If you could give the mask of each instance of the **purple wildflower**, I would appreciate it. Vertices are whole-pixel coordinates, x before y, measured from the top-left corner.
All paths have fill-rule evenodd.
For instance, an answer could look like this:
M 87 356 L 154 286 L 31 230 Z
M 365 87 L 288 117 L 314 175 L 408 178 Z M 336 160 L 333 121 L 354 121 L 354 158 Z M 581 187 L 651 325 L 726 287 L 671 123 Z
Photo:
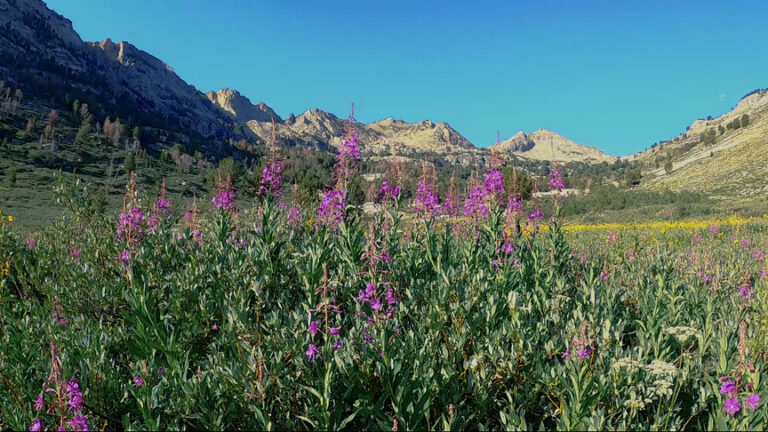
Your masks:
M 345 216 L 347 193 L 346 189 L 340 190 L 327 190 L 321 203 L 317 208 L 318 220 L 323 224 L 332 230 L 336 229 L 343 220 Z
M 725 413 L 729 414 L 733 416 L 738 412 L 741 410 L 740 405 L 738 398 L 734 397 L 733 398 L 727 399 L 725 403 L 724 408 Z
M 371 309 L 376 310 L 380 310 L 382 307 L 382 303 L 380 299 L 376 298 L 375 298 L 370 301 L 370 305 Z
M 379 202 L 384 202 L 391 201 L 396 202 L 399 196 L 400 192 L 400 186 L 395 186 L 389 185 L 387 181 L 384 180 L 378 192 L 376 199 Z
M 263 196 L 269 194 L 276 197 L 282 195 L 281 184 L 282 178 L 280 174 L 282 173 L 282 167 L 277 161 L 265 166 L 262 172 L 262 176 L 260 182 L 260 186 L 258 191 L 258 195 Z
M 341 349 L 343 347 L 343 343 L 340 341 L 335 341 L 332 346 L 332 348 L 337 349 Z
M 503 185 L 504 179 L 503 175 L 497 170 L 490 170 L 486 175 L 484 183 L 484 187 L 486 194 L 497 196 L 504 194 L 506 192 Z
M 744 403 L 747 408 L 751 410 L 755 410 L 760 401 L 760 397 L 757 393 L 753 393 L 745 399 Z
M 571 351 L 570 347 L 569 347 L 562 353 L 561 357 L 564 359 L 566 359 L 570 357 Z
M 76 412 L 73 418 L 70 422 L 70 426 L 71 426 L 73 430 L 78 431 L 89 432 L 89 427 L 88 420 L 87 416 L 83 415 L 79 412 Z
M 534 221 L 543 219 L 543 215 L 541 211 L 537 208 L 528 216 L 529 221 Z
M 72 248 L 71 251 L 71 256 L 76 259 L 81 257 L 81 252 L 80 250 L 76 248 Z
M 44 405 L 44 400 L 43 393 L 40 393 L 35 404 L 35 407 L 36 411 L 41 411 Z
M 332 335 L 337 336 L 340 334 L 341 328 L 342 327 L 331 327 L 329 330 L 329 331 Z
M 309 326 L 308 330 L 308 334 L 309 333 L 312 335 L 316 334 L 320 329 L 320 323 L 317 321 L 312 321 Z
M 34 418 L 31 425 L 28 430 L 31 432 L 38 432 L 42 430 L 42 424 L 39 418 Z
M 142 377 L 138 375 L 133 377 L 133 382 L 134 386 L 138 387 L 142 387 L 144 383 L 144 381 Z
M 553 169 L 550 176 L 548 183 L 550 187 L 550 191 L 555 189 L 560 193 L 565 187 L 562 175 L 559 170 Z
M 431 187 L 423 182 L 419 182 L 418 185 L 416 197 L 414 201 L 413 207 L 417 212 L 424 213 L 431 216 L 436 214 L 439 209 L 439 196 L 433 192 Z
M 319 351 L 316 345 L 312 344 L 310 344 L 305 354 L 309 360 L 310 361 L 314 361 L 317 356 L 319 355 Z
M 489 210 L 485 202 L 485 198 L 487 197 L 487 191 L 482 186 L 474 186 L 471 190 L 467 198 L 464 203 L 464 215 L 466 216 L 485 217 L 489 215 Z
M 720 394 L 723 394 L 722 395 L 734 393 L 736 390 L 736 383 L 733 381 L 724 381 L 721 383 Z
M 588 358 L 591 354 L 591 349 L 588 347 L 587 347 L 580 349 L 577 353 L 578 357 L 582 359 Z
M 301 208 L 298 206 L 291 206 L 288 211 L 288 223 L 293 226 L 297 227 L 301 225 L 302 221 Z
M 386 295 L 387 303 L 391 305 L 398 303 L 397 302 L 397 300 L 394 295 L 391 289 L 389 289 L 386 291 Z

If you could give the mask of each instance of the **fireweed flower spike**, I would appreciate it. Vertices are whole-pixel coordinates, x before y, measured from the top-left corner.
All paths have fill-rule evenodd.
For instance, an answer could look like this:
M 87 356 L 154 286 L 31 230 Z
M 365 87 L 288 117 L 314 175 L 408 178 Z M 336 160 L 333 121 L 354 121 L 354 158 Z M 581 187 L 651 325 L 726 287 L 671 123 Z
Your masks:
M 42 431 L 42 426 L 41 422 L 39 418 L 34 418 L 32 424 L 28 430 L 31 432 L 37 432 Z

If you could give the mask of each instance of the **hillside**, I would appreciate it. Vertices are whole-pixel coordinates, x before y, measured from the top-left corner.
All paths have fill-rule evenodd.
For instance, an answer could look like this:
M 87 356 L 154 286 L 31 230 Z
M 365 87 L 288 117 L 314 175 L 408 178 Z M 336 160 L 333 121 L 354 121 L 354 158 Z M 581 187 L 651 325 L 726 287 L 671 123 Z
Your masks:
M 641 163 L 643 176 L 641 187 L 648 190 L 696 191 L 705 193 L 724 200 L 753 201 L 763 200 L 768 192 L 768 184 L 765 180 L 768 170 L 768 90 L 754 92 L 744 97 L 733 110 L 716 118 L 695 121 L 686 132 L 677 137 L 626 159 Z
M 534 132 L 527 134 L 521 131 L 500 143 L 492 145 L 489 149 L 508 155 L 514 155 L 534 160 L 560 162 L 558 163 L 579 162 L 597 163 L 602 162 L 614 162 L 616 158 L 605 153 L 598 149 L 579 144 L 556 133 L 542 128 Z

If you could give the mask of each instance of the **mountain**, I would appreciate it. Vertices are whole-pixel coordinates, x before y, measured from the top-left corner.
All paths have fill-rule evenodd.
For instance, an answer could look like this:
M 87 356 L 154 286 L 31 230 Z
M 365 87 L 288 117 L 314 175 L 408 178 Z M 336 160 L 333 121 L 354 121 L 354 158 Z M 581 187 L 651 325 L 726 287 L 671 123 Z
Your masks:
M 48 98 L 54 95 L 66 93 L 97 101 L 115 115 L 119 114 L 170 127 L 187 128 L 202 135 L 223 137 L 228 135 L 227 123 L 231 121 L 223 111 L 211 103 L 203 94 L 176 75 L 171 68 L 158 59 L 126 42 L 115 43 L 109 39 L 95 43 L 83 42 L 74 30 L 70 21 L 48 8 L 40 0 L 0 0 L 0 79 L 23 85 L 26 89 Z
M 745 96 L 731 111 L 718 117 L 698 120 L 691 124 L 683 134 L 640 153 L 625 158 L 642 166 L 641 188 L 656 190 L 691 191 L 701 192 L 725 199 L 754 200 L 764 200 L 768 190 L 768 184 L 765 180 L 768 173 L 768 90 L 757 90 Z
M 281 118 L 274 110 L 261 101 L 255 105 L 246 97 L 236 90 L 228 89 L 222 89 L 215 92 L 207 92 L 206 96 L 210 102 L 219 107 L 231 115 L 236 122 L 244 123 L 253 120 L 263 122 L 270 122 L 273 120 L 278 123 L 282 122 Z
M 296 117 L 292 116 L 280 123 L 275 123 L 274 127 L 279 141 L 288 146 L 300 145 L 327 150 L 341 145 L 345 127 L 353 127 L 358 131 L 361 153 L 365 156 L 387 156 L 396 155 L 402 157 L 421 158 L 427 156 L 440 158 L 448 163 L 467 165 L 484 161 L 488 154 L 486 150 L 477 148 L 447 123 L 428 120 L 414 123 L 410 123 L 390 118 L 367 124 L 341 119 L 330 113 L 317 109 L 311 109 Z M 272 135 L 273 126 L 271 122 L 252 120 L 246 123 L 249 129 L 263 141 L 268 141 Z
M 562 163 L 573 162 L 584 162 L 593 163 L 606 162 L 610 163 L 618 159 L 595 148 L 576 143 L 554 132 L 542 128 L 534 132 L 527 134 L 521 130 L 510 138 L 492 146 L 488 149 L 504 154 L 520 156 L 525 158 L 544 161 L 545 160 Z

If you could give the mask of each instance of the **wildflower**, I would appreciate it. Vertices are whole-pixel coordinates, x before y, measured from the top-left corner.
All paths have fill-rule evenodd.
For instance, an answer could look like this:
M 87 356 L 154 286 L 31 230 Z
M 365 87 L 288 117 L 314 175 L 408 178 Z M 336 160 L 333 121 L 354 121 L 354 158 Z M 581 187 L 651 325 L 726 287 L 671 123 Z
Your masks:
M 435 214 L 439 208 L 438 206 L 439 198 L 432 190 L 431 187 L 423 182 L 419 182 L 418 185 L 416 197 L 413 206 L 414 210 L 425 213 L 431 216 Z
M 723 394 L 722 395 L 735 393 L 736 389 L 736 383 L 733 381 L 724 381 L 721 383 L 720 394 Z
M 282 173 L 282 168 L 280 164 L 276 162 L 274 162 L 264 167 L 262 174 L 258 195 L 263 196 L 269 194 L 276 197 L 282 195 L 281 184 L 282 178 L 280 174 Z
M 376 310 L 380 310 L 382 307 L 382 303 L 380 299 L 376 298 L 370 301 L 370 305 L 371 309 Z
M 360 154 L 358 142 L 359 134 L 357 131 L 354 131 L 351 137 L 342 144 L 339 150 L 339 154 L 337 156 L 337 160 L 342 163 L 347 162 L 356 162 L 360 160 Z
M 72 248 L 70 254 L 71 252 L 71 256 L 76 259 L 81 257 L 81 252 L 80 250 L 76 248 Z
M 565 186 L 562 175 L 558 169 L 553 169 L 551 173 L 548 183 L 550 190 L 556 189 L 558 192 L 562 192 Z
M 341 349 L 343 347 L 343 343 L 340 341 L 335 341 L 332 346 L 332 348 L 337 349 Z
M 534 221 L 543 219 L 543 215 L 541 211 L 539 209 L 535 209 L 528 217 L 529 221 Z
M 580 349 L 577 353 L 578 357 L 582 359 L 588 358 L 591 354 L 591 349 L 588 347 L 587 347 Z
M 562 353 L 561 357 L 564 359 L 566 359 L 570 357 L 571 351 L 570 347 L 569 347 Z
M 607 281 L 608 280 L 610 276 L 610 272 L 601 272 L 600 276 L 603 281 Z
M 212 330 L 214 331 L 218 331 L 219 329 L 218 324 L 214 322 L 212 326 Z
M 220 181 L 217 186 L 217 189 L 212 199 L 213 204 L 218 208 L 225 211 L 229 211 L 234 210 L 234 206 L 233 202 L 234 196 L 234 192 L 231 186 L 231 179 L 229 178 L 225 181 Z
M 615 243 L 618 241 L 618 237 L 616 233 L 610 233 L 608 237 L 608 242 L 611 243 Z
M 308 330 L 308 334 L 309 333 L 312 335 L 316 334 L 320 329 L 320 323 L 317 321 L 312 321 L 309 326 Z
M 398 302 L 397 301 L 393 294 L 391 289 L 388 289 L 386 292 L 387 303 L 391 305 L 395 304 Z
M 740 409 L 740 404 L 738 398 L 734 397 L 726 400 L 724 408 L 725 413 L 729 414 L 733 416 L 742 409 Z
M 44 405 L 44 400 L 43 393 L 38 394 L 38 398 L 35 404 L 35 407 L 36 411 L 41 411 Z
M 484 187 L 486 194 L 491 194 L 496 196 L 506 193 L 505 189 L 503 185 L 504 181 L 503 175 L 497 170 L 490 170 L 486 175 L 484 183 Z
M 376 199 L 379 202 L 396 201 L 399 196 L 400 192 L 400 186 L 393 186 L 389 185 L 385 179 L 379 189 Z
M 345 216 L 347 193 L 346 189 L 340 190 L 327 190 L 321 203 L 317 208 L 318 220 L 331 229 L 336 229 L 343 220 Z
M 485 198 L 487 197 L 487 192 L 482 186 L 474 186 L 471 190 L 467 198 L 464 203 L 464 215 L 466 216 L 485 217 L 489 215 L 489 210 L 485 202 Z
M 31 432 L 38 432 L 42 430 L 42 426 L 41 422 L 39 418 L 34 418 L 32 424 L 29 428 L 28 430 Z
M 302 222 L 301 209 L 299 206 L 291 206 L 288 211 L 288 223 L 293 226 L 297 227 L 301 226 Z
M 516 198 L 509 198 L 506 213 L 507 219 L 515 219 L 519 218 L 522 214 L 522 202 Z
M 83 415 L 79 412 L 76 412 L 73 418 L 69 423 L 73 430 L 78 431 L 83 431 L 85 432 L 89 431 L 89 427 L 88 420 L 87 416 Z
M 312 344 L 310 344 L 306 352 L 305 353 L 309 361 L 314 361 L 317 356 L 319 355 L 319 351 L 316 345 Z
M 144 383 L 144 381 L 142 377 L 138 375 L 133 377 L 133 382 L 134 386 L 138 387 L 142 387 Z
M 753 393 L 745 399 L 744 403 L 747 408 L 751 410 L 755 410 L 760 401 L 760 396 L 757 394 Z
M 715 225 L 710 225 L 708 229 L 709 233 L 714 235 L 718 233 L 718 227 Z
M 158 367 L 157 372 L 159 374 L 163 374 L 165 370 L 165 368 L 161 366 L 162 367 Z
M 33 237 L 31 237 L 26 240 L 26 249 L 28 250 L 32 250 L 36 248 L 37 247 L 37 243 L 35 238 Z
M 748 238 L 744 237 L 746 238 L 742 238 L 740 242 L 741 247 L 746 248 L 748 248 L 750 243 Z
M 141 243 L 144 230 L 142 226 L 145 218 L 143 213 L 140 208 L 133 207 L 121 212 L 119 217 L 117 233 L 117 239 L 121 240 L 125 238 L 132 240 L 137 243 Z
M 753 258 L 758 260 L 762 260 L 764 258 L 764 254 L 760 251 L 759 250 L 755 250 L 752 255 Z
M 120 260 L 125 261 L 130 261 L 131 257 L 131 255 L 129 251 L 125 250 L 126 251 L 121 252 L 120 256 Z
M 79 384 L 76 380 L 71 380 L 66 382 L 66 395 L 68 400 L 68 404 L 71 409 L 78 410 L 82 409 L 83 400 L 82 395 Z
M 329 330 L 329 331 L 332 335 L 337 336 L 340 334 L 341 327 L 331 327 Z

